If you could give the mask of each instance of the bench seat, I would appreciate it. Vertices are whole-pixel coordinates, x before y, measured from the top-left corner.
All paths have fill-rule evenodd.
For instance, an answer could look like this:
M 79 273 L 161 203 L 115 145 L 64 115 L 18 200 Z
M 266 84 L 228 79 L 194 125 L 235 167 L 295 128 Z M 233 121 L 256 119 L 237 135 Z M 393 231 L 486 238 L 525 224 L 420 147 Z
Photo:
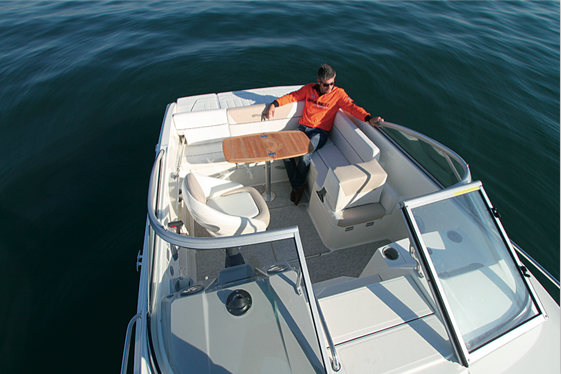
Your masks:
M 331 249 L 338 249 L 360 244 L 369 241 L 367 228 L 372 226 L 374 222 L 392 213 L 399 197 L 387 180 L 387 174 L 380 164 L 380 150 L 355 124 L 343 111 L 337 113 L 327 144 L 313 155 L 308 181 L 310 200 L 309 209 L 310 215 L 324 244 Z M 355 230 L 352 235 L 344 235 L 351 230 Z

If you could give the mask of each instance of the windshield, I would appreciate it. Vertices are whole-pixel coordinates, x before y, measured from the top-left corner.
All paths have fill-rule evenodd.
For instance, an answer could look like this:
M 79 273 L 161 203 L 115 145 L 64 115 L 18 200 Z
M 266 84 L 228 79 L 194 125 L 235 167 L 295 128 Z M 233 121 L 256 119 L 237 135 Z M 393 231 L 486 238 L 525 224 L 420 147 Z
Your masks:
M 469 169 L 465 161 L 452 151 L 441 144 L 425 136 L 410 129 L 391 123 L 385 122 L 382 126 L 383 133 L 399 146 L 409 155 L 412 160 L 423 168 L 439 183 L 444 187 L 450 187 L 463 180 L 470 181 Z
M 538 314 L 528 289 L 518 270 L 502 235 L 479 189 L 471 187 L 468 193 L 456 193 L 453 197 L 443 200 L 424 203 L 410 209 L 415 224 L 420 235 L 419 240 L 425 257 L 429 259 L 438 278 L 461 335 L 469 353 L 504 334 Z

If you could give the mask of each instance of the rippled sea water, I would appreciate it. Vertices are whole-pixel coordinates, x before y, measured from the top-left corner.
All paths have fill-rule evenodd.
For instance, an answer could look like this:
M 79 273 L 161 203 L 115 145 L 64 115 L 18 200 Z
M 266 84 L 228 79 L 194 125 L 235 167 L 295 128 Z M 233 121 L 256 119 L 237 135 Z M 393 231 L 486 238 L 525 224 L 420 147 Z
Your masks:
M 0 373 L 70 372 L 94 373 L 119 371 L 126 325 L 136 311 L 138 276 L 134 267 L 136 255 L 142 246 L 145 223 L 148 180 L 166 104 L 182 96 L 281 85 L 303 84 L 314 81 L 317 67 L 327 61 L 337 69 L 337 85 L 343 87 L 358 104 L 388 120 L 427 134 L 456 151 L 470 164 L 474 180 L 481 179 L 511 238 L 559 278 L 559 117 L 560 109 L 559 2 L 196 2 L 49 2 L 5 1 L 0 8 Z

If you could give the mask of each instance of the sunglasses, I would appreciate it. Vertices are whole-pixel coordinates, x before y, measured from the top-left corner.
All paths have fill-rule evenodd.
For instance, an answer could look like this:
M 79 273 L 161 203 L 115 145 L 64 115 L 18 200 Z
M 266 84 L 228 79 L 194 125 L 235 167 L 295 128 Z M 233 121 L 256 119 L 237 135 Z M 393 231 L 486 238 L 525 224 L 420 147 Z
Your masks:
M 327 87 L 334 86 L 334 82 L 328 83 L 320 82 L 323 87 Z

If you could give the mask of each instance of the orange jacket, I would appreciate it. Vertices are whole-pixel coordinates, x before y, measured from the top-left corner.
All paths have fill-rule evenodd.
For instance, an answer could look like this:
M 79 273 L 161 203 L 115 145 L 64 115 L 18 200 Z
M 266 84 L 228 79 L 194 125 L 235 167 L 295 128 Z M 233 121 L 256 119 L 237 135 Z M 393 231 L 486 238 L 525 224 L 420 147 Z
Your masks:
M 366 110 L 356 105 L 343 89 L 338 87 L 333 87 L 332 92 L 320 96 L 319 87 L 318 83 L 309 83 L 298 90 L 283 96 L 276 100 L 275 106 L 281 106 L 291 102 L 301 101 L 305 100 L 304 112 L 299 124 L 314 128 L 318 127 L 329 132 L 333 125 L 335 116 L 340 108 L 350 113 L 358 119 L 365 121 L 370 115 Z

